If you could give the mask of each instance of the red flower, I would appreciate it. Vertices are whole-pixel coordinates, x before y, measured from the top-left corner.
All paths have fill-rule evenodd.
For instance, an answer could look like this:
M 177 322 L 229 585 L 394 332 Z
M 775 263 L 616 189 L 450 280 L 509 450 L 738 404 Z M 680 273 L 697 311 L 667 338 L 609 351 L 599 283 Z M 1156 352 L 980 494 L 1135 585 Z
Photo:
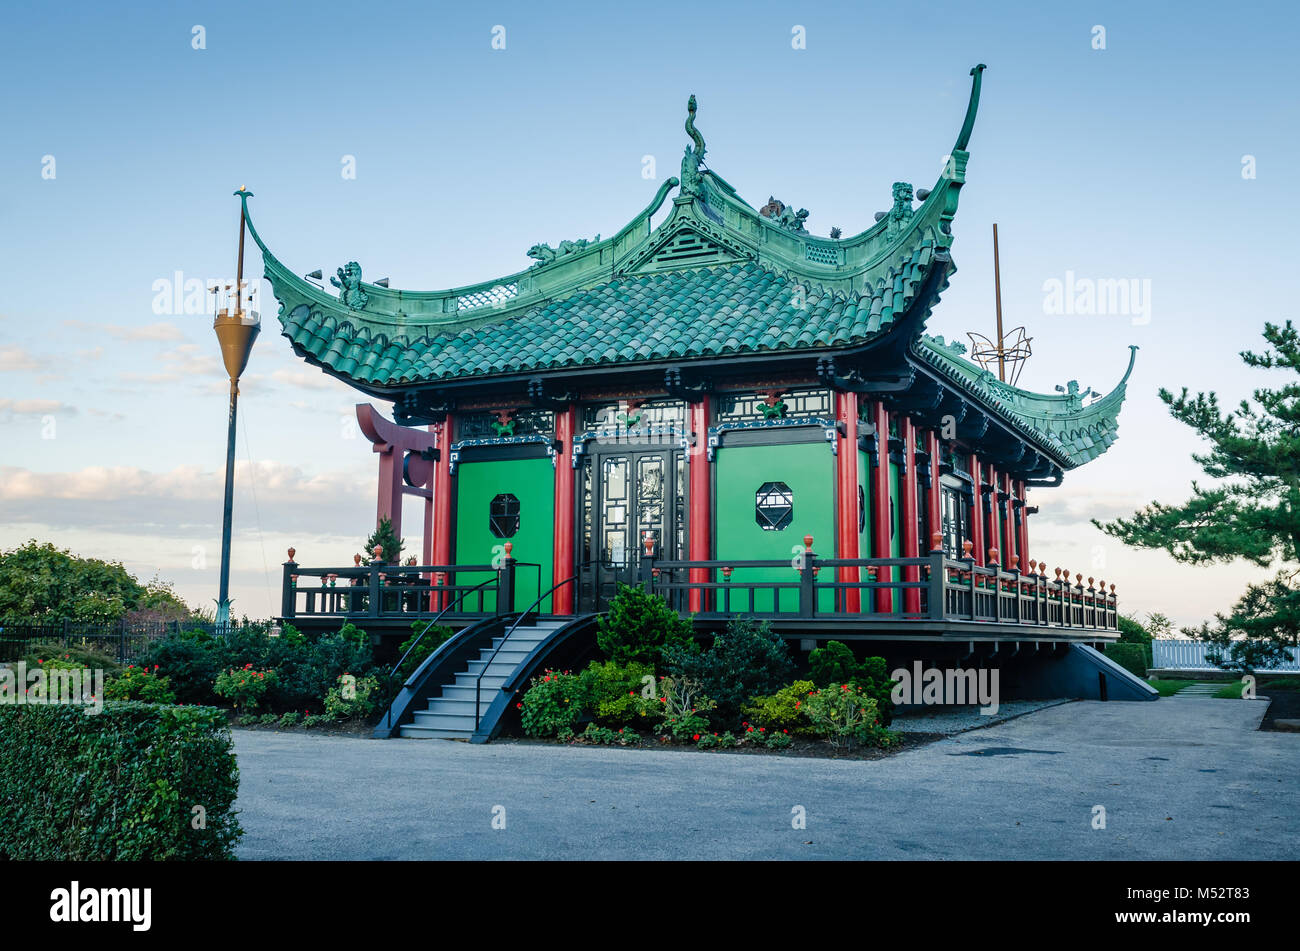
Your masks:
M 693 740 L 697 741 L 701 738 L 699 734 L 694 734 L 693 736 Z

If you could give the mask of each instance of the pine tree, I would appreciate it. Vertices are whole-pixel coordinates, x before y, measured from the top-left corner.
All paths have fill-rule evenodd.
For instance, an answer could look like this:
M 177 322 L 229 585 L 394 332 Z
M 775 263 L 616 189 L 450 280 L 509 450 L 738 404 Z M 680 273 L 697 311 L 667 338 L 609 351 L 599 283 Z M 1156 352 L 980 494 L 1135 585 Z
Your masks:
M 367 539 L 365 546 L 365 559 L 368 565 L 373 559 L 373 550 L 376 545 L 382 546 L 382 562 L 392 565 L 400 564 L 402 551 L 404 547 L 404 539 L 398 539 L 390 518 L 384 517 L 380 521 L 376 530 Z
M 1251 585 L 1228 614 L 1217 613 L 1215 622 L 1182 631 L 1212 645 L 1209 654 L 1214 663 L 1241 670 L 1270 667 L 1287 658 L 1300 633 L 1300 382 L 1290 379 L 1277 389 L 1258 388 L 1233 411 L 1224 413 L 1214 392 L 1190 396 L 1185 387 L 1177 397 L 1163 387 L 1158 393 L 1173 417 L 1191 427 L 1209 443 L 1209 452 L 1194 454 L 1192 459 L 1217 483 L 1209 489 L 1193 482 L 1191 498 L 1179 506 L 1153 502 L 1130 517 L 1093 525 L 1133 547 L 1166 550 L 1180 563 L 1205 564 L 1243 559 L 1261 567 L 1277 566 L 1277 574 L 1266 582 Z M 1246 366 L 1264 370 L 1283 370 L 1300 377 L 1300 334 L 1289 320 L 1283 327 L 1266 322 L 1263 336 L 1271 348 L 1259 353 L 1244 350 L 1240 355 Z

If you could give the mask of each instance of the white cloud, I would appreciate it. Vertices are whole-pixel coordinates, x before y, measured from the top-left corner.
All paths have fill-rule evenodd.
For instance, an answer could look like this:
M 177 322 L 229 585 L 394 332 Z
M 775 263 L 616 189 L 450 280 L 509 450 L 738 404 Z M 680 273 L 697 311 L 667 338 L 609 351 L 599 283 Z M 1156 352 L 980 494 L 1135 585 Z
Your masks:
M 186 339 L 178 326 L 174 323 L 163 321 L 133 327 L 129 327 L 113 324 L 98 324 L 91 322 L 76 320 L 67 320 L 63 323 L 69 327 L 103 333 L 115 339 L 125 341 L 158 341 L 165 342 Z
M 42 369 L 49 363 L 45 358 L 41 358 L 16 345 L 0 345 L 0 371 L 6 372 L 29 371 Z
M 42 416 L 52 414 L 75 415 L 77 409 L 72 405 L 55 400 L 43 399 L 33 399 L 17 400 L 5 398 L 0 400 L 0 419 L 7 419 L 17 416 Z

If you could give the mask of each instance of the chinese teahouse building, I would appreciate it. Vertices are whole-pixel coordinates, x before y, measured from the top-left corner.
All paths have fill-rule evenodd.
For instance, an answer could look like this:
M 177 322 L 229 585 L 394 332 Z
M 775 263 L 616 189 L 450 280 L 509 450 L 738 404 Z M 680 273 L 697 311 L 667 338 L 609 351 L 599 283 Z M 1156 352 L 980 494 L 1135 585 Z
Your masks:
M 733 616 L 759 615 L 805 650 L 820 640 L 875 641 L 868 650 L 902 661 L 1020 656 L 1024 690 L 1060 689 L 1086 695 L 1136 689 L 1081 643 L 1103 644 L 1117 637 L 1116 602 L 1110 582 L 1064 571 L 1034 547 L 1030 490 L 1060 485 L 1065 472 L 1098 458 L 1114 441 L 1128 373 L 1108 395 L 1089 398 L 1074 384 L 1051 396 L 1016 388 L 964 358 L 960 346 L 926 334 L 926 324 L 955 270 L 951 246 L 984 67 L 977 66 L 965 117 L 943 173 L 931 189 L 896 181 L 889 209 L 857 236 L 815 237 L 804 225 L 809 213 L 772 198 L 756 209 L 710 167 L 691 96 L 680 176 L 664 182 L 645 209 L 612 237 L 533 246 L 531 266 L 499 279 L 443 291 L 407 291 L 365 282 L 355 261 L 337 270 L 337 296 L 283 265 L 249 223 L 295 354 L 374 399 L 393 403 L 393 422 L 363 403 L 357 415 L 380 460 L 378 514 L 400 526 L 403 493 L 426 499 L 423 563 L 404 572 L 390 566 L 317 569 L 286 563 L 283 616 L 301 625 L 360 613 L 368 630 L 409 636 L 412 616 L 431 617 L 441 608 L 464 626 L 420 684 L 407 685 L 409 708 L 433 696 L 429 713 L 395 712 L 404 733 L 435 735 L 485 735 L 499 728 L 503 699 L 543 663 L 553 666 L 592 643 L 591 621 L 622 583 L 645 583 L 706 628 Z M 513 611 L 536 612 L 510 634 L 510 661 L 496 659 Z M 1082 687 L 1042 687 L 1067 666 Z M 473 691 L 435 709 L 459 684 Z M 665 219 L 653 228 L 651 217 L 671 200 Z

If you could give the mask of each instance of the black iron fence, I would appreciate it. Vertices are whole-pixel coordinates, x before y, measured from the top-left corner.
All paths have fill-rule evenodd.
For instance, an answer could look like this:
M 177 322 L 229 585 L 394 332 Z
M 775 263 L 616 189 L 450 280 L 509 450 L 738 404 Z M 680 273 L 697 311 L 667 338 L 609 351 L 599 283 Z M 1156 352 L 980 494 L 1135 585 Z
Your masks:
M 211 621 L 142 621 L 86 622 L 63 619 L 29 621 L 0 621 L 0 662 L 12 662 L 20 659 L 37 644 L 53 644 L 65 647 L 90 647 L 107 654 L 123 664 L 130 663 L 140 657 L 151 643 L 177 631 L 201 629 L 211 633 L 216 629 Z

